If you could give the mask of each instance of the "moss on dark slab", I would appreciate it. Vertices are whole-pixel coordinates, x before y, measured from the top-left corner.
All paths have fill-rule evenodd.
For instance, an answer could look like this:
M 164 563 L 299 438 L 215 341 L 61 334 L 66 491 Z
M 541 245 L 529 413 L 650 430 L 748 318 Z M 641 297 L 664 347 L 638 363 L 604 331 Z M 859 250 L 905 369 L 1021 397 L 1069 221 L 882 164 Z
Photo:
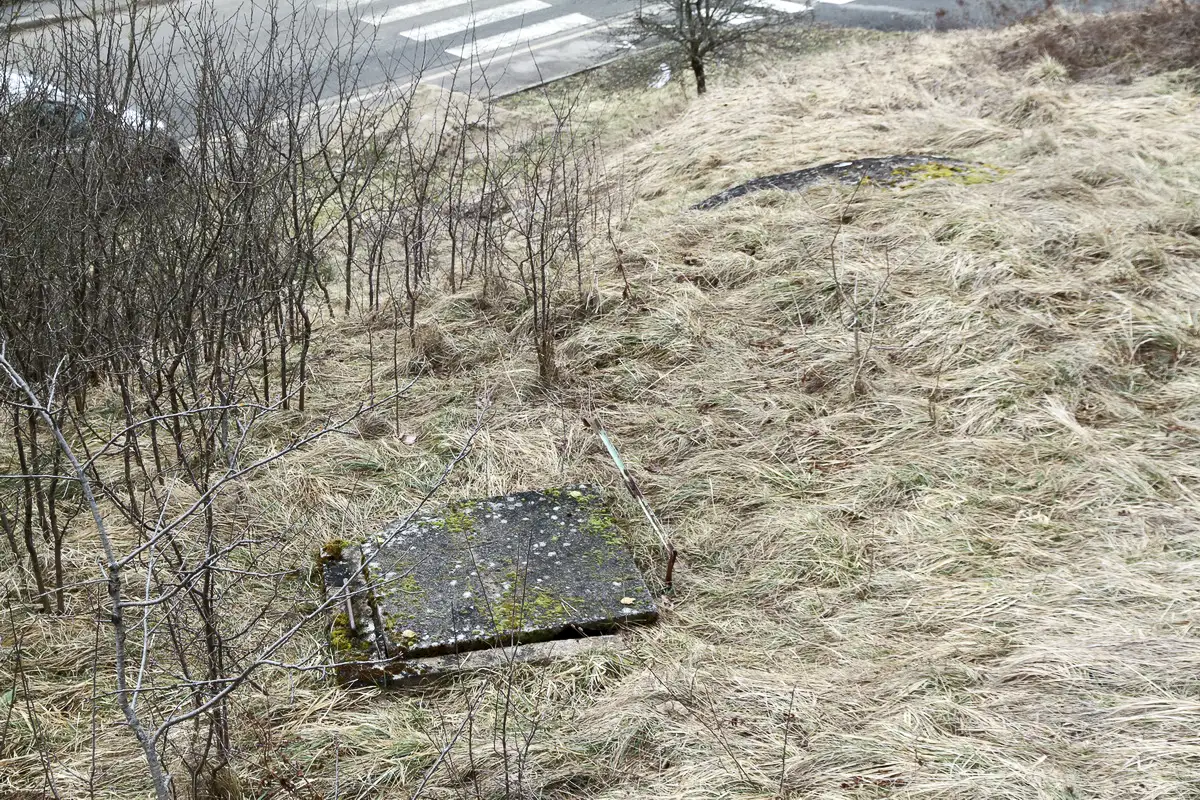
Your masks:
M 627 624 L 654 621 L 658 612 L 633 562 L 615 518 L 595 488 L 581 485 L 454 503 L 439 514 L 429 514 L 395 524 L 364 540 L 360 554 L 376 579 L 371 588 L 371 604 L 379 622 L 379 648 L 393 658 L 412 659 L 518 643 L 611 632 Z M 335 617 L 332 636 L 334 649 L 348 652 L 358 644 Z M 322 552 L 325 557 L 340 548 L 343 558 L 360 547 L 341 543 Z

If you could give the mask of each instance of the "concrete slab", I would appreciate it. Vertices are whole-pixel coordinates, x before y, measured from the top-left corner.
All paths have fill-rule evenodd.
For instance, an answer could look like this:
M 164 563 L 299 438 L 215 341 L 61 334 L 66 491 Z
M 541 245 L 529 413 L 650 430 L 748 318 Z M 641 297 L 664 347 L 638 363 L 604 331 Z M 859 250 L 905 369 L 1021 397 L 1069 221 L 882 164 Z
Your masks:
M 359 543 L 330 543 L 322 556 L 327 598 L 335 598 L 330 642 L 339 663 L 339 677 L 346 682 L 409 682 L 415 674 L 452 669 L 461 654 L 495 648 L 609 634 L 629 625 L 656 621 L 658 610 L 597 487 L 578 485 L 453 504 L 439 513 L 398 521 Z M 353 573 L 365 573 L 365 579 L 357 583 Z
M 712 209 L 751 193 L 769 189 L 788 191 L 801 191 L 821 183 L 840 183 L 846 185 L 869 185 L 903 189 L 929 179 L 944 179 L 966 184 L 991 183 L 1008 172 L 1004 168 L 935 155 L 897 155 L 878 158 L 866 158 L 828 163 L 796 171 L 757 178 L 715 194 L 692 206 L 694 210 Z

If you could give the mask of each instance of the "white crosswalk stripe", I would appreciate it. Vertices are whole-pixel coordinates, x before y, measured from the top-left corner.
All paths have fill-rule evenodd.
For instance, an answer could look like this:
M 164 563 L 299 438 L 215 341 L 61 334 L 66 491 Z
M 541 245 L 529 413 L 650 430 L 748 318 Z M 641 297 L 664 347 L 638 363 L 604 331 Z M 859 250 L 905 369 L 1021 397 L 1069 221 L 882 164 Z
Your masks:
M 442 38 L 474 31 L 486 25 L 506 20 L 522 17 L 534 12 L 551 7 L 549 3 L 542 0 L 520 0 L 498 7 L 476 12 L 445 20 L 420 26 L 398 33 L 399 36 L 420 41 Z
M 593 24 L 595 20 L 584 14 L 570 14 L 495 35 L 476 40 L 464 46 L 447 48 L 447 52 L 460 58 L 477 57 L 528 42 L 548 37 Z
M 376 26 L 413 18 L 457 7 L 473 5 L 473 0 L 418 0 L 418 1 L 395 7 L 383 13 L 364 17 L 364 21 Z
M 410 0 L 389 8 L 371 11 L 362 16 L 362 21 L 381 29 L 381 35 L 431 43 L 453 56 L 466 59 L 554 37 L 553 43 L 583 35 L 598 22 L 587 14 L 573 13 L 527 22 L 526 17 L 553 9 L 556 0 Z M 751 5 L 788 14 L 796 14 L 811 10 L 813 0 L 750 0 Z M 331 10 L 349 11 L 366 6 L 374 0 L 316 0 Z M 399 32 L 384 27 L 406 21 L 407 27 Z M 753 21 L 754 15 L 743 15 L 744 19 L 733 20 L 735 24 Z M 854 0 L 814 0 L 818 2 L 844 4 Z

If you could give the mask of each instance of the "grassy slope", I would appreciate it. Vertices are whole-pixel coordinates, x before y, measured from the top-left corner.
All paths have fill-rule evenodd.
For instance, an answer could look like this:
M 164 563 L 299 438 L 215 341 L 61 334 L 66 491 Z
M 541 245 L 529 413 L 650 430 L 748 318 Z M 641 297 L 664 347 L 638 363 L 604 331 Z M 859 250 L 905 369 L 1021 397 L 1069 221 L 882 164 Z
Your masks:
M 292 556 L 300 560 L 325 537 L 385 521 L 463 440 L 484 389 L 495 403 L 475 450 L 447 487 L 447 498 L 553 484 L 568 476 L 618 486 L 599 446 L 574 423 L 581 404 L 594 403 L 679 543 L 678 592 L 661 626 L 631 635 L 631 655 L 520 672 L 488 689 L 472 735 L 460 737 L 426 797 L 503 796 L 496 719 L 506 694 L 518 710 L 513 728 L 540 720 L 522 769 L 524 783 L 545 796 L 612 798 L 770 797 L 782 787 L 792 797 L 1050 798 L 1189 797 L 1200 777 L 1200 697 L 1197 693 L 1200 523 L 1200 365 L 1193 354 L 1200 291 L 1197 98 L 1162 75 L 1118 86 L 1067 82 L 1055 64 L 1041 63 L 1027 75 L 998 73 L 987 49 L 1007 33 L 889 38 L 764 67 L 685 105 L 636 91 L 621 98 L 620 114 L 643 108 L 656 125 L 619 153 L 637 195 L 623 253 L 639 302 L 623 303 L 611 263 L 598 263 L 601 312 L 576 322 L 560 350 L 566 384 L 554 395 L 537 391 L 532 357 L 520 339 L 481 325 L 467 297 L 439 299 L 430 316 L 459 356 L 459 367 L 426 379 L 401 410 L 401 431 L 420 435 L 415 448 L 391 438 L 329 440 L 257 481 L 259 513 L 245 513 L 265 530 L 295 522 Z M 337 761 L 341 797 L 407 797 L 461 718 L 479 679 L 414 698 L 342 691 L 308 676 L 241 700 L 319 785 L 329 785 Z M 712 212 L 687 212 L 686 205 L 743 179 L 840 158 L 928 150 L 1012 167 L 999 183 L 970 186 L 932 180 L 907 190 L 820 188 L 799 195 L 761 194 Z M 86 777 L 87 622 L 71 637 L 44 627 L 32 641 L 57 648 L 60 687 L 40 697 L 64 784 L 78 789 Z M 332 408 L 363 391 L 364 326 L 334 323 L 315 372 L 314 396 Z M 138 773 L 128 736 L 116 730 L 103 743 L 102 794 L 132 797 L 121 781 Z M 831 267 L 863 307 L 858 354 Z M 640 555 L 654 559 L 653 541 L 634 524 Z M 32 783 L 40 770 L 32 754 L 17 765 Z M 251 777 L 257 755 L 250 749 L 239 771 Z

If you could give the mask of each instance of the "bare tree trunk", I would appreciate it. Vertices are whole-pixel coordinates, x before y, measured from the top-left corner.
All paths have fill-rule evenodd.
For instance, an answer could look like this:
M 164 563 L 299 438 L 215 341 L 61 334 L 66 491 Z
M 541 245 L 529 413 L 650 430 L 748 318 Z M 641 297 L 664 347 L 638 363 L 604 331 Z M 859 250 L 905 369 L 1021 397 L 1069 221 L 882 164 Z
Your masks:
M 44 613 L 48 614 L 52 613 L 49 595 L 47 591 L 42 565 L 38 555 L 33 523 L 34 495 L 33 479 L 27 476 L 37 474 L 37 467 L 32 458 L 27 458 L 26 451 L 23 445 L 23 433 L 21 429 L 20 410 L 14 409 L 12 427 L 18 455 L 20 468 L 25 475 L 21 482 L 24 504 L 24 522 L 23 527 L 24 541 L 34 579 L 39 601 Z M 33 412 L 30 412 L 31 426 L 33 423 Z
M 695 77 L 697 94 L 702 95 L 706 93 L 706 82 L 705 65 L 702 57 L 697 54 L 693 54 L 690 58 L 690 65 Z

